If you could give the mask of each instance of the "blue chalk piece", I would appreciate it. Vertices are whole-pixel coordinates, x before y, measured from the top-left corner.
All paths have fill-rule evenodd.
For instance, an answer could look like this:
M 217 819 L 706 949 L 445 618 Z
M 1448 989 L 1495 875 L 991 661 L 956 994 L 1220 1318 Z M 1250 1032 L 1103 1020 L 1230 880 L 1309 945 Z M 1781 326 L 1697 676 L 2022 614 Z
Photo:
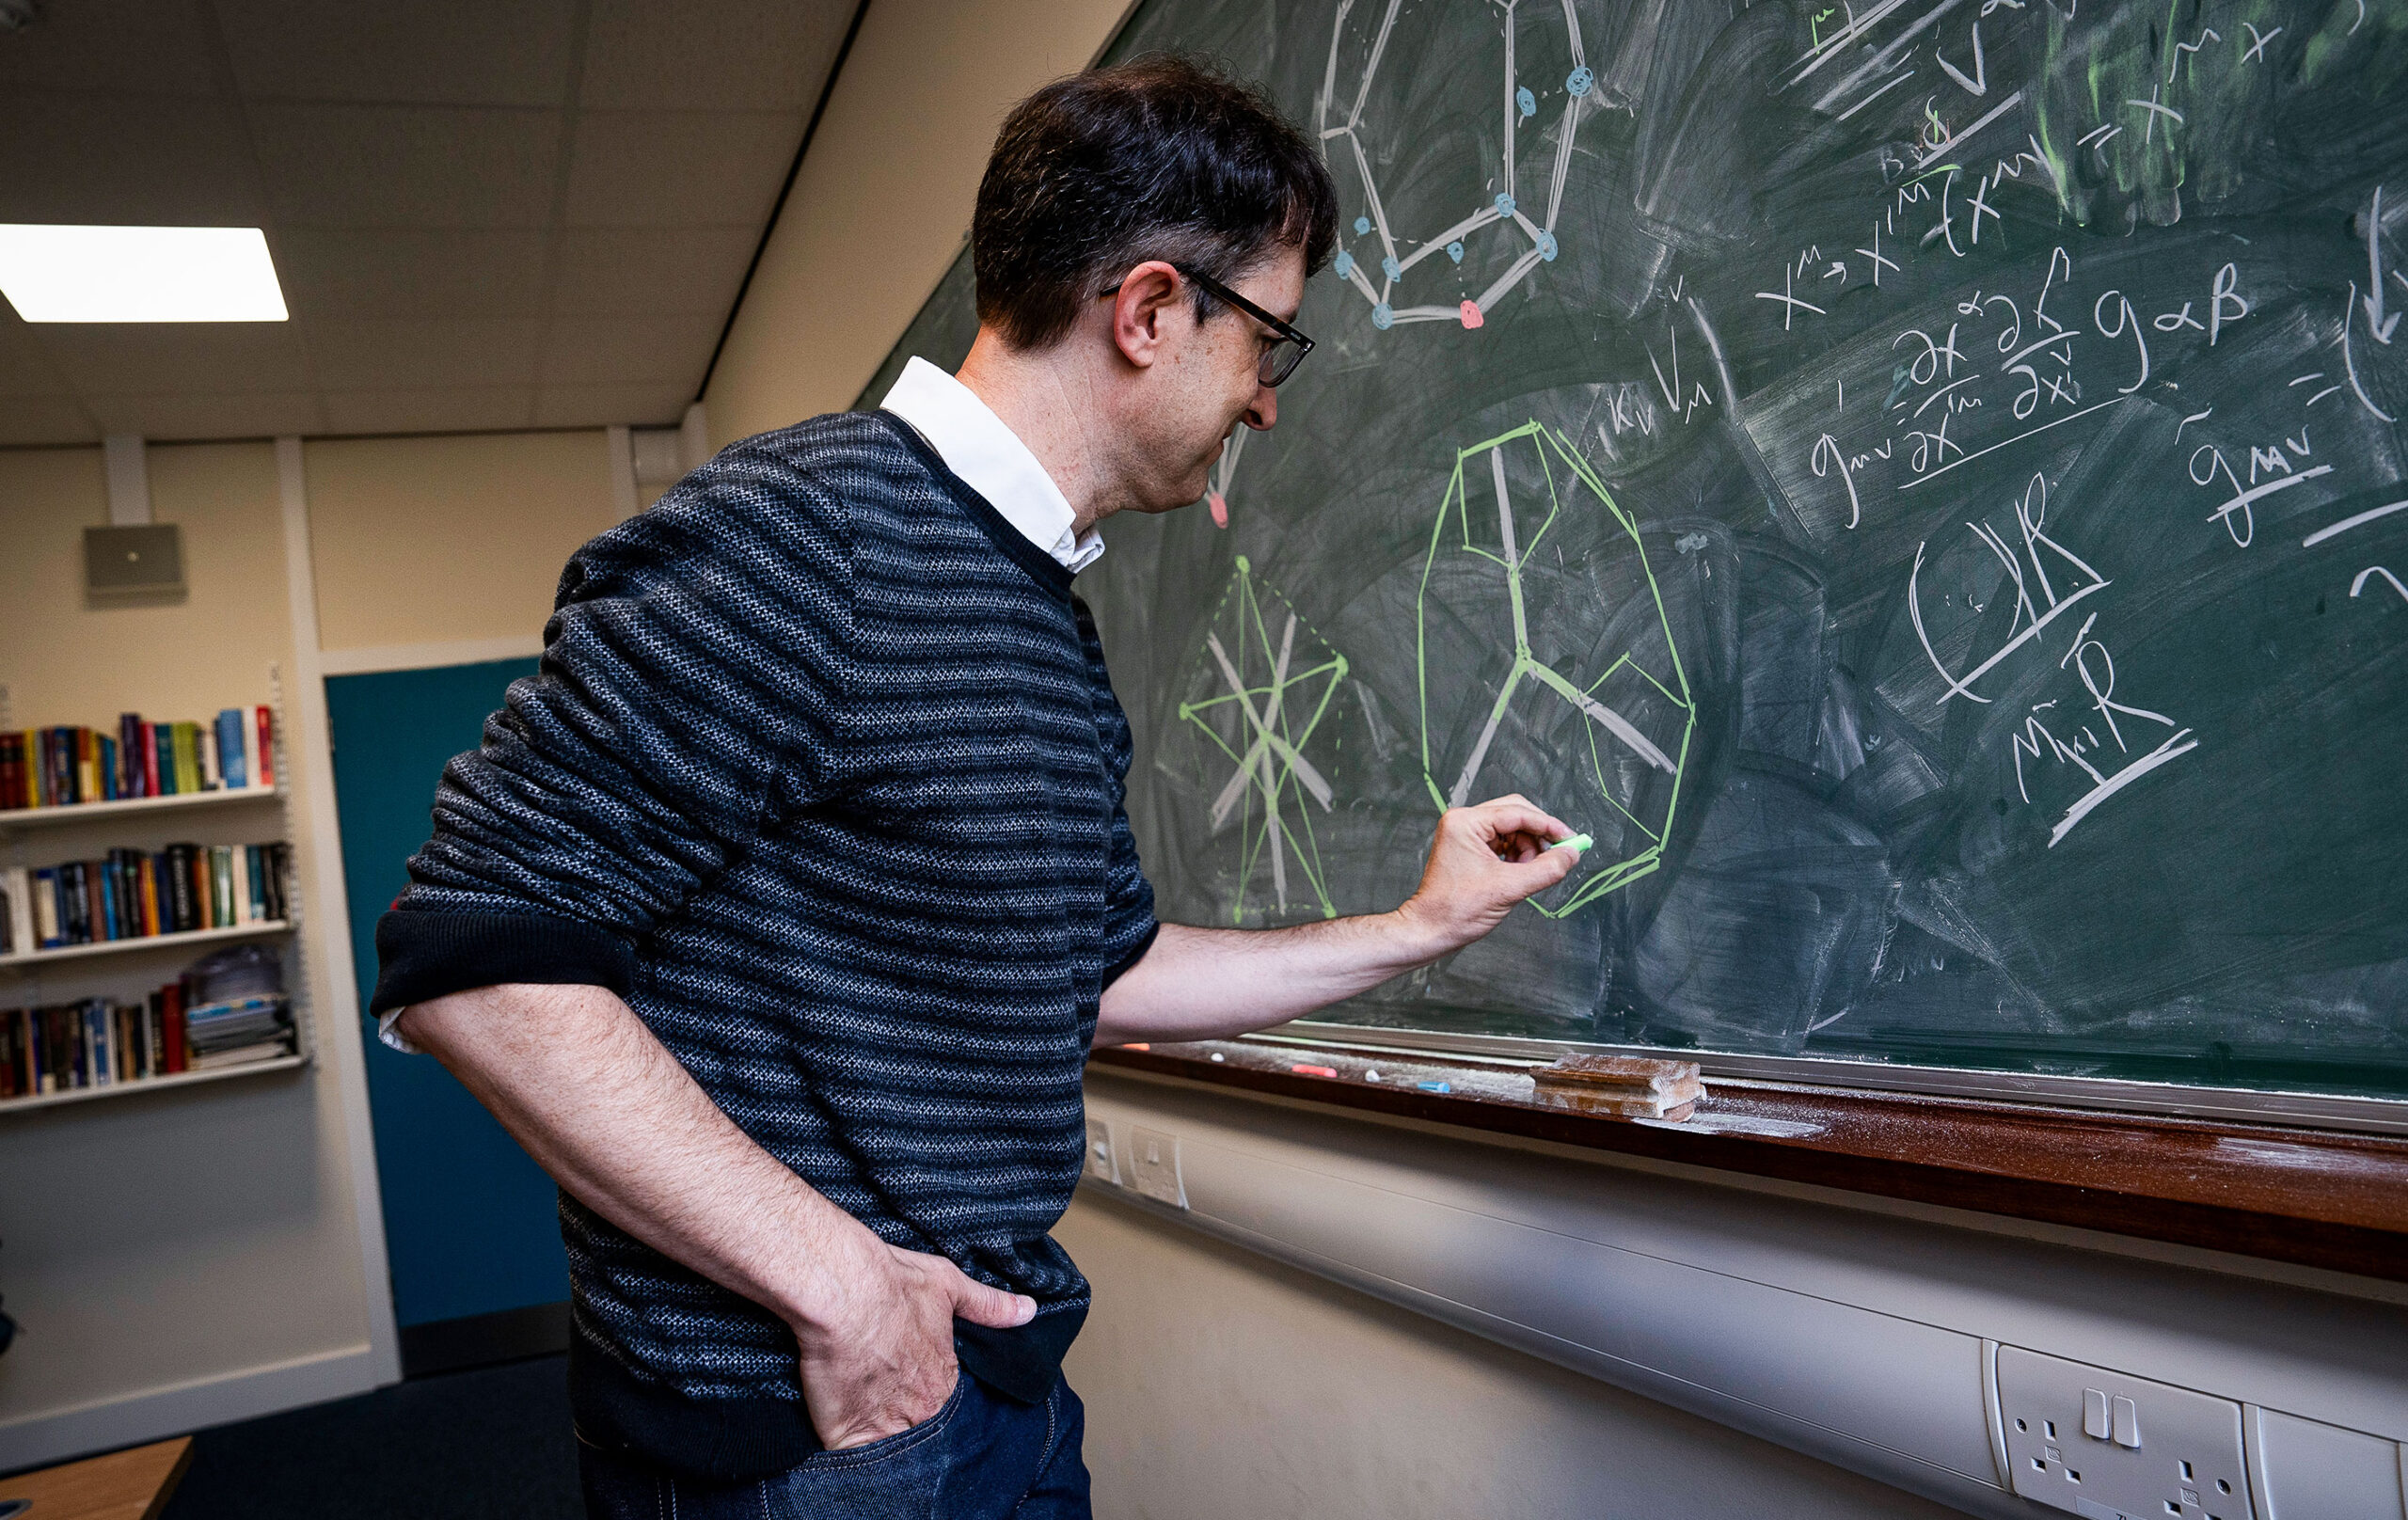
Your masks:
M 1333 260 L 1333 271 L 1340 278 L 1351 277 L 1354 265 L 1354 261 L 1349 252 L 1339 250 Z
M 1418 1083 L 1417 1086 L 1421 1090 L 1435 1093 L 1445 1094 L 1451 1092 L 1450 1084 L 1443 1082 L 1425 1082 Z
M 1465 257 L 1465 245 L 1459 240 L 1451 242 L 1446 245 L 1446 252 L 1454 263 L 1460 264 Z
M 1383 258 L 1381 268 L 1385 277 L 1391 281 L 1401 278 L 1402 270 L 1399 261 L 1392 256 Z
M 1359 235 L 1370 231 L 1372 224 L 1368 216 L 1358 215 L 1353 224 L 1354 232 Z
M 1566 81 L 1567 91 L 1575 98 L 1584 97 L 1593 87 L 1595 82 L 1592 71 L 1584 65 L 1572 71 Z
M 1537 109 L 1536 100 L 1531 90 L 1528 87 L 1517 88 L 1515 100 L 1520 115 L 1525 118 L 1534 116 Z
M 1392 309 L 1388 303 L 1382 302 L 1374 305 L 1371 313 L 1372 323 L 1376 329 L 1386 330 L 1391 326 L 1394 319 Z
M 1495 198 L 1494 202 L 1495 208 L 1500 216 L 1512 216 L 1516 209 L 1516 201 L 1511 194 L 1499 192 Z
M 1550 232 L 1542 230 L 1538 235 L 1535 245 L 1543 261 L 1551 261 L 1556 259 L 1559 251 L 1556 237 Z

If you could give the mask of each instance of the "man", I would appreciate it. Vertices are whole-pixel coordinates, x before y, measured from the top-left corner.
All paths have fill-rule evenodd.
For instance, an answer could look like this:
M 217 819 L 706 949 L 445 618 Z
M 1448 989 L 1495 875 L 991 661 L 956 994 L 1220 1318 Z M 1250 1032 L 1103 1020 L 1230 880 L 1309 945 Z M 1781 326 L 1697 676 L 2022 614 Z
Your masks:
M 1058 1368 L 1086 1309 L 1087 1285 L 1047 1231 L 1068 1205 L 1085 1156 L 1080 1072 L 1090 1043 L 1224 1037 L 1302 1015 L 1471 942 L 1574 864 L 1562 825 L 1516 797 L 1445 815 L 1418 892 L 1386 914 L 1254 933 L 1157 925 L 1121 804 L 1131 738 L 1072 576 L 1102 551 L 1094 525 L 1117 510 L 1164 512 L 1196 501 L 1231 429 L 1274 425 L 1276 385 L 1308 345 L 1289 323 L 1334 242 L 1335 194 L 1314 149 L 1257 95 L 1182 61 L 1156 58 L 1054 84 L 1011 113 L 980 189 L 973 235 L 981 331 L 958 379 L 915 359 L 877 413 L 823 417 L 736 445 L 568 563 L 538 676 L 515 684 L 478 750 L 448 767 L 410 887 L 379 926 L 379 1010 L 397 1040 L 436 1053 L 560 1182 L 576 1309 L 570 1376 L 589 1505 L 595 1515 L 1085 1515 L 1081 1409 Z

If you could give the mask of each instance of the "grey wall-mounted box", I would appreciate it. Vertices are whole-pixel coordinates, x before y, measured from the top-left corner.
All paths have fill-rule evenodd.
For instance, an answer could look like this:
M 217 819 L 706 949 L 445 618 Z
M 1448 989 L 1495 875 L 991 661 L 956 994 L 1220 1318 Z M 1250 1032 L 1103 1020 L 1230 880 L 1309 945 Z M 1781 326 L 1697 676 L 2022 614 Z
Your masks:
M 87 596 L 96 603 L 151 603 L 182 599 L 185 590 L 179 529 L 170 523 L 86 528 L 84 531 L 85 562 Z

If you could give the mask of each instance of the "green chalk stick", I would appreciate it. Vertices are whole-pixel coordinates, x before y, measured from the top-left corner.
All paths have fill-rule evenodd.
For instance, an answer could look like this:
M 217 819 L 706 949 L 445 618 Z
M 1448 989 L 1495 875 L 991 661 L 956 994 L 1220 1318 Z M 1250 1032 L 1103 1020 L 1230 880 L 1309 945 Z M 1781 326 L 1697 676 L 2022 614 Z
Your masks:
M 1579 833 L 1553 843 L 1546 847 L 1550 849 L 1569 848 L 1584 852 L 1593 847 L 1592 837 L 1586 833 Z

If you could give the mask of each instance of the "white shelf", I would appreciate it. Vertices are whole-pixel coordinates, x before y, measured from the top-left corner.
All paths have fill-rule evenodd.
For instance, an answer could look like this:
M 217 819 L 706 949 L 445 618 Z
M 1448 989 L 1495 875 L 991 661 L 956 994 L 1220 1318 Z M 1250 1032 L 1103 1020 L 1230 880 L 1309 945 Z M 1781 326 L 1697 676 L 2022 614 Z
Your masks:
M 82 803 L 0 811 L 0 832 L 98 819 L 114 819 L 139 815 L 282 798 L 282 786 L 261 786 Z
M 293 1054 L 205 1070 L 182 1072 L 155 1077 L 0 1100 L 0 1115 L 113 1097 L 130 1096 L 271 1071 L 296 1069 L 308 1063 L 307 1055 Z
M 273 920 L 231 926 L 77 944 L 0 957 L 0 970 L 22 970 L 61 961 L 111 954 L 272 937 L 290 931 L 293 926 L 289 920 Z

